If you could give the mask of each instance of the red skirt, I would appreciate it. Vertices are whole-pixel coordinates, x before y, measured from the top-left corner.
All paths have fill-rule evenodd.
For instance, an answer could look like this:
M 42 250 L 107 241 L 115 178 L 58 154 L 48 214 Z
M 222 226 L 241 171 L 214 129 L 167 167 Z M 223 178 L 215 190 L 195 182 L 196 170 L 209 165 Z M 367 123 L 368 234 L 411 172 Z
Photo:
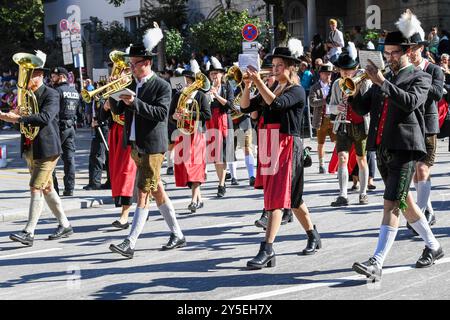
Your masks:
M 206 122 L 207 134 L 206 139 L 207 149 L 206 156 L 206 160 L 208 163 L 223 162 L 225 161 L 225 147 L 226 139 L 228 131 L 228 118 L 227 114 L 220 111 L 220 108 L 215 108 L 211 110 L 212 112 L 211 119 Z
M 291 208 L 292 186 L 293 147 L 294 143 L 294 137 L 286 134 L 280 133 L 280 124 L 266 124 L 266 134 L 260 136 L 259 146 L 261 173 L 263 182 L 264 194 L 264 208 L 268 211 L 285 208 Z
M 257 162 L 256 175 L 254 187 L 256 189 L 263 189 L 263 179 L 261 173 L 261 164 L 260 160 L 259 143 L 258 144 Z M 260 116 L 258 123 L 258 136 L 261 131 L 262 134 L 262 129 L 264 129 L 264 120 L 263 116 Z
M 337 172 L 338 171 L 339 163 L 338 155 L 336 151 L 336 147 L 335 146 L 332 157 L 330 160 L 328 168 L 328 172 L 333 174 Z M 349 153 L 348 168 L 348 172 L 351 174 L 357 164 L 357 161 L 355 148 L 354 144 L 353 144 Z
M 203 183 L 205 182 L 205 174 L 206 164 L 205 160 L 206 144 L 205 135 L 197 130 L 193 135 L 179 135 L 175 141 L 174 154 L 174 160 L 175 162 L 174 167 L 175 183 L 177 187 L 185 187 L 194 182 Z
M 109 168 L 112 191 L 112 196 L 115 197 L 121 196 L 128 197 L 132 197 L 134 186 L 137 167 L 131 157 L 131 148 L 129 145 L 125 150 L 122 143 L 123 137 L 123 126 L 114 122 L 108 136 L 109 152 Z

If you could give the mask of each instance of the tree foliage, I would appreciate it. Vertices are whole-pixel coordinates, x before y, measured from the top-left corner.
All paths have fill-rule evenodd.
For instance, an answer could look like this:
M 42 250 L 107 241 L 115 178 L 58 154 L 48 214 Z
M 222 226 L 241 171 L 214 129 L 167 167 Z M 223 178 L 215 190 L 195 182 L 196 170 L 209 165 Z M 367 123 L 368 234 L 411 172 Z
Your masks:
M 124 2 L 125 4 L 125 0 L 109 0 L 109 4 L 113 4 L 116 7 L 118 7 L 121 6 Z
M 97 24 L 97 29 L 98 37 L 103 46 L 110 49 L 115 48 L 124 48 L 128 46 L 135 41 L 135 37 L 123 26 L 123 24 L 117 21 L 113 21 L 113 22 L 105 24 L 101 22 Z
M 12 1 L 0 0 L 0 30 L 2 30 L 0 37 L 0 43 L 3 43 L 0 47 L 0 66 L 5 67 L 12 67 L 15 63 L 10 59 L 14 53 L 23 51 L 25 52 L 34 53 L 34 49 L 43 47 L 44 30 L 43 19 L 44 17 L 43 4 L 41 0 L 20 0 Z
M 161 25 L 162 20 L 168 29 L 174 29 L 181 30 L 187 22 L 187 8 L 186 6 L 187 0 L 144 0 L 144 7 L 142 11 L 142 20 L 144 28 L 153 27 L 153 22 L 155 21 Z
M 172 30 L 167 31 L 165 35 L 165 37 L 166 53 L 167 57 L 181 57 L 181 56 L 183 52 L 183 46 L 184 42 L 183 38 L 178 30 L 174 29 L 170 29 Z
M 228 54 L 233 57 L 236 57 L 241 50 L 241 44 L 243 40 L 241 30 L 247 23 L 251 23 L 261 29 L 261 24 L 258 18 L 250 17 L 248 11 L 246 10 L 241 12 L 229 11 L 224 11 L 220 13 L 212 19 L 201 22 L 195 25 L 190 28 L 190 40 L 191 50 L 198 51 L 206 49 L 211 53 L 220 52 L 224 54 Z

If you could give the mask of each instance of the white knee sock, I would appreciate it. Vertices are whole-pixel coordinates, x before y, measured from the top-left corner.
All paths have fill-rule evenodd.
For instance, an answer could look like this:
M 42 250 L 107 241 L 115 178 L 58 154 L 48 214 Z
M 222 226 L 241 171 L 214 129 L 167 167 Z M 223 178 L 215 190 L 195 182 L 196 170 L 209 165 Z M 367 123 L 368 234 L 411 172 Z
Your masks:
M 237 163 L 235 162 L 230 162 L 229 164 L 228 162 L 228 167 L 232 178 L 237 179 Z
M 430 196 L 431 188 L 431 181 L 426 180 L 428 181 L 419 181 L 418 183 L 417 198 L 417 204 L 421 211 L 424 212 L 427 206 L 428 200 Z
M 364 170 L 360 168 L 359 167 L 359 172 L 360 190 L 360 195 L 363 195 L 367 193 L 367 188 L 369 176 L 369 171 L 367 166 Z
M 434 214 L 434 210 L 432 206 L 431 199 L 432 198 L 429 198 L 427 204 L 427 210 L 432 214 Z
M 134 249 L 136 244 L 137 240 L 142 232 L 146 222 L 149 212 L 149 210 L 144 208 L 136 208 L 133 218 L 131 229 L 128 238 L 129 242 L 130 240 L 130 245 L 131 249 Z
M 245 156 L 245 161 L 249 177 L 255 177 L 254 172 L 254 166 L 255 162 L 254 157 L 252 153 L 248 154 L 250 155 Z
M 340 192 L 340 196 L 347 198 L 347 194 L 348 184 L 349 175 L 347 166 L 344 167 L 340 166 L 339 165 L 338 171 L 338 175 Z
M 166 203 L 158 207 L 164 219 L 172 233 L 176 235 L 179 239 L 183 238 L 183 234 L 176 218 L 175 211 L 175 210 L 172 203 L 169 199 Z
M 46 195 L 44 194 L 45 201 L 52 212 L 54 216 L 55 216 L 59 223 L 62 227 L 67 228 L 71 225 L 70 224 L 64 212 L 64 211 L 61 200 L 59 196 L 55 190 L 53 189 L 50 193 Z
M 44 201 L 42 194 L 38 193 L 31 193 L 31 196 L 29 210 L 29 215 L 28 222 L 24 230 L 27 232 L 31 233 L 32 236 L 34 236 L 34 232 L 42 212 Z
M 415 230 L 424 241 L 427 247 L 433 250 L 435 250 L 439 249 L 440 245 L 433 234 L 428 223 L 425 218 L 426 217 L 422 217 L 421 219 L 413 223 L 410 223 L 411 227 Z
M 380 268 L 382 267 L 385 259 L 391 248 L 395 240 L 398 230 L 399 229 L 386 225 L 381 225 L 380 230 L 377 247 L 373 256 L 377 262 Z

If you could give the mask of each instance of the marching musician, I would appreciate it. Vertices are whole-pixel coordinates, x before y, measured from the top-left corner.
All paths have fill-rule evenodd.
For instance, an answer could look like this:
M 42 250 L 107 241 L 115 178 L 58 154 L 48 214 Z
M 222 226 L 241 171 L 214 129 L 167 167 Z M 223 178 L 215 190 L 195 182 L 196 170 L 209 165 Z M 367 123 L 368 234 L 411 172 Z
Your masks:
M 265 85 L 255 68 L 248 67 L 244 90 L 241 102 L 241 110 L 248 113 L 258 110 L 262 110 L 264 119 L 265 130 L 260 133 L 259 149 L 264 192 L 264 207 L 268 213 L 269 219 L 266 231 L 265 241 L 261 242 L 260 249 L 256 257 L 246 263 L 249 269 L 258 269 L 275 266 L 275 253 L 273 249 L 273 244 L 282 221 L 283 208 L 292 208 L 297 218 L 308 233 L 308 246 L 302 253 L 311 254 L 321 247 L 320 236 L 312 224 L 307 207 L 302 199 L 303 189 L 303 150 L 300 129 L 303 111 L 306 101 L 304 89 L 299 85 L 299 80 L 295 70 L 295 65 L 301 62 L 298 58 L 304 51 L 300 41 L 296 39 L 290 39 L 287 47 L 276 47 L 272 56 L 273 72 L 277 82 L 270 88 Z M 253 82 L 260 93 L 250 100 L 250 88 Z
M 9 235 L 10 239 L 31 247 L 34 241 L 35 229 L 43 209 L 44 201 L 46 202 L 51 211 L 57 219 L 59 224 L 57 230 L 47 238 L 51 241 L 73 234 L 73 230 L 65 214 L 60 197 L 54 189 L 52 175 L 62 151 L 59 133 L 59 110 L 60 96 L 57 91 L 45 85 L 43 81 L 45 72 L 50 70 L 42 66 L 33 70 L 31 77 L 25 88 L 32 91 L 36 97 L 39 112 L 25 116 L 19 115 L 19 109 L 26 106 L 19 106 L 16 112 L 0 113 L 0 120 L 13 123 L 20 123 L 27 126 L 39 127 L 39 131 L 34 139 L 27 138 L 23 133 L 21 139 L 21 153 L 25 157 L 31 177 L 29 185 L 31 193 L 28 222 L 23 231 Z M 37 56 L 45 62 L 46 55 L 38 51 Z
M 225 182 L 226 176 L 226 164 L 229 159 L 233 160 L 233 143 L 234 137 L 228 132 L 232 132 L 232 122 L 230 112 L 233 107 L 234 95 L 233 90 L 229 82 L 224 80 L 225 70 L 220 62 L 212 55 L 210 65 L 208 72 L 208 76 L 211 82 L 211 88 L 209 92 L 211 103 L 211 119 L 206 122 L 207 132 L 207 162 L 214 162 L 219 182 L 218 188 L 217 197 L 221 198 L 225 196 L 226 190 Z
M 418 161 L 416 167 L 416 171 L 413 179 L 417 194 L 417 204 L 421 211 L 425 213 L 425 217 L 430 225 L 435 224 L 436 220 L 430 199 L 431 185 L 430 172 L 435 160 L 437 145 L 437 135 L 439 132 L 439 125 L 438 102 L 442 99 L 444 92 L 444 87 L 445 75 L 440 67 L 423 58 L 422 55 L 426 45 L 427 47 L 429 42 L 422 38 L 421 32 L 412 36 L 411 40 L 417 43 L 416 47 L 412 45 L 409 55 L 410 62 L 415 66 L 432 76 L 432 84 L 428 93 L 428 98 L 425 104 L 424 116 L 425 126 L 425 142 L 427 154 L 424 158 Z
M 128 92 L 119 96 L 121 101 L 115 106 L 111 103 L 111 110 L 116 114 L 125 113 L 125 126 L 123 132 L 123 141 L 125 145 L 131 145 L 131 155 L 137 166 L 137 176 L 138 198 L 137 207 L 134 214 L 131 230 L 127 238 L 120 245 L 111 244 L 110 250 L 129 258 L 133 258 L 135 246 L 138 238 L 142 232 L 149 213 L 149 203 L 151 195 L 155 200 L 159 210 L 171 231 L 170 240 L 161 249 L 167 250 L 186 246 L 186 240 L 176 219 L 174 206 L 165 191 L 160 177 L 160 173 L 164 155 L 167 150 L 168 132 L 167 127 L 168 115 L 171 97 L 171 88 L 169 83 L 159 77 L 152 71 L 153 59 L 155 55 L 152 51 L 163 37 L 161 29 L 155 23 L 155 28 L 147 30 L 143 39 L 143 44 L 135 44 L 130 47 L 128 56 L 135 81 L 131 86 L 135 95 Z
M 366 66 L 366 72 L 374 85 L 363 95 L 360 91 L 354 98 L 355 111 L 362 115 L 370 112 L 370 128 L 368 140 L 368 149 L 377 151 L 377 162 L 379 171 L 385 184 L 384 199 L 384 212 L 376 249 L 373 255 L 367 261 L 354 263 L 353 270 L 375 281 L 381 278 L 383 264 L 395 240 L 398 231 L 400 210 L 411 226 L 425 242 L 425 247 L 421 256 L 416 263 L 416 268 L 423 268 L 432 266 L 436 260 L 441 258 L 444 254 L 441 246 L 433 234 L 425 217 L 416 204 L 409 190 L 417 161 L 423 158 L 426 154 L 423 108 L 427 100 L 429 90 L 432 84 L 432 80 L 430 75 L 415 67 L 409 62 L 408 55 L 417 43 L 411 41 L 409 33 L 414 34 L 415 27 L 413 21 L 417 19 L 408 9 L 402 16 L 397 24 L 400 30 L 388 33 L 385 42 L 384 53 L 390 72 L 385 75 L 374 65 Z
M 331 90 L 330 109 L 331 113 L 337 115 L 335 121 L 339 121 L 341 115 L 346 121 L 339 124 L 336 134 L 336 150 L 339 160 L 338 174 L 340 194 L 335 201 L 330 204 L 334 207 L 346 206 L 349 204 L 347 194 L 349 175 L 347 164 L 349 160 L 349 154 L 353 143 L 355 147 L 359 173 L 360 188 L 359 193 L 359 204 L 368 204 L 367 188 L 369 172 L 366 155 L 366 145 L 369 119 L 367 115 L 363 117 L 353 111 L 354 103 L 348 103 L 348 97 L 347 93 L 343 92 L 340 87 L 340 78 L 334 82 Z M 340 70 L 341 79 L 352 78 L 365 72 L 358 68 L 359 63 L 357 57 L 357 52 L 353 43 L 349 42 L 348 52 L 341 54 L 335 64 Z M 364 94 L 370 87 L 370 81 L 365 81 L 360 89 Z
M 187 187 L 191 188 L 192 194 L 191 202 L 188 207 L 191 213 L 195 213 L 198 209 L 203 208 L 204 204 L 202 200 L 200 187 L 205 181 L 206 155 L 206 140 L 205 136 L 206 128 L 206 122 L 211 118 L 210 101 L 206 95 L 200 90 L 194 90 L 186 103 L 192 104 L 193 100 L 197 101 L 199 108 L 199 117 L 200 123 L 195 124 L 196 129 L 191 135 L 183 134 L 178 131 L 178 135 L 175 141 L 174 153 L 175 166 L 174 170 L 175 178 L 175 183 L 177 187 Z M 191 115 L 182 114 L 176 109 L 182 92 L 178 92 L 172 100 L 168 120 L 176 124 L 178 119 Z M 187 88 L 194 83 L 196 75 L 193 71 L 184 70 L 182 73 L 186 80 Z M 192 116 L 195 120 L 197 116 L 193 110 Z

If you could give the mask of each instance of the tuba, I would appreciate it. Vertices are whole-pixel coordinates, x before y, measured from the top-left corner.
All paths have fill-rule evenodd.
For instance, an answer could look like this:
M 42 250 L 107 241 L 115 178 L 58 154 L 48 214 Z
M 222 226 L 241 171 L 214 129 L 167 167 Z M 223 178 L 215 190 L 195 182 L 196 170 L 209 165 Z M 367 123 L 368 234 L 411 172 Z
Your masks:
M 16 53 L 13 57 L 14 62 L 19 65 L 19 70 L 17 86 L 18 90 L 17 97 L 17 103 L 20 116 L 27 116 L 39 113 L 39 106 L 36 97 L 32 91 L 27 88 L 29 82 L 31 78 L 34 68 L 42 68 L 44 65 L 44 61 L 40 58 L 32 54 L 24 53 Z M 20 131 L 27 139 L 34 140 L 38 133 L 40 128 L 38 127 L 27 125 L 20 123 Z
M 206 92 L 210 90 L 211 85 L 208 77 L 203 74 L 199 72 L 196 75 L 194 83 L 187 87 L 183 89 L 180 95 L 177 106 L 176 110 L 175 112 L 181 115 L 177 121 L 177 128 L 181 133 L 186 135 L 190 135 L 196 131 L 196 124 L 200 119 L 200 108 L 197 101 L 193 98 L 190 102 L 192 93 L 200 89 Z
M 113 63 L 113 68 L 111 74 L 111 78 L 118 78 L 111 82 L 92 91 L 88 91 L 84 88 L 81 93 L 83 99 L 86 103 L 90 103 L 94 98 L 95 100 L 102 99 L 107 99 L 110 95 L 114 93 L 122 90 L 129 86 L 132 82 L 131 72 L 126 72 L 128 73 L 122 75 L 123 71 L 129 68 L 129 64 L 125 57 L 126 53 L 118 50 L 113 50 L 109 55 L 110 59 Z

